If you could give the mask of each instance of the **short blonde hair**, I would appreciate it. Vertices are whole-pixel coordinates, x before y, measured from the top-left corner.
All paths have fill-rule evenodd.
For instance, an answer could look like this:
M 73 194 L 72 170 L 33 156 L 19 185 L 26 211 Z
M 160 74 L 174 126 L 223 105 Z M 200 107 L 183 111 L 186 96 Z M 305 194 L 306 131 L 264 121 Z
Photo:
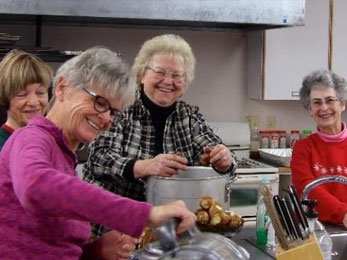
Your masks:
M 167 54 L 171 54 L 175 57 L 182 59 L 184 67 L 184 71 L 186 76 L 186 89 L 190 85 L 194 78 L 195 66 L 196 61 L 194 55 L 190 46 L 183 38 L 178 35 L 170 34 L 166 34 L 158 36 L 146 41 L 142 46 L 138 54 L 135 59 L 132 69 L 136 77 L 136 81 L 138 85 L 140 85 L 144 71 L 153 57 L 155 55 L 159 53 Z
M 0 64 L 0 106 L 7 110 L 8 110 L 10 103 L 11 98 L 31 84 L 37 83 L 41 84 L 48 89 L 50 85 L 53 76 L 53 72 L 49 65 L 44 62 L 36 56 L 25 52 L 20 50 L 15 49 L 9 52 L 3 59 Z

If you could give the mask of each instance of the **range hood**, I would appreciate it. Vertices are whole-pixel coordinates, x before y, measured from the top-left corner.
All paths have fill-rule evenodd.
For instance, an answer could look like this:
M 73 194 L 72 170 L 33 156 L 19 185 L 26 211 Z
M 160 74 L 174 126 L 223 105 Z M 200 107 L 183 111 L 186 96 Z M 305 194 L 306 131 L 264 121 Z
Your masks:
M 26 17 L 35 16 L 41 16 L 45 22 L 81 22 L 97 24 L 107 23 L 139 26 L 179 28 L 187 29 L 266 29 L 293 26 L 300 26 L 304 25 L 305 8 L 305 0 L 10 0 L 0 0 L 0 20 L 9 19 L 13 15 Z

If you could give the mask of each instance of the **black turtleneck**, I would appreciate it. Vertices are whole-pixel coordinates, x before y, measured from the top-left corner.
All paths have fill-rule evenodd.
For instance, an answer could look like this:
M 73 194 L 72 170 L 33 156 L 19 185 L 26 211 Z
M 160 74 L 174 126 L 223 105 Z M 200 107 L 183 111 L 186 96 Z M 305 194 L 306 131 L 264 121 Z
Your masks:
M 143 105 L 147 108 L 151 115 L 153 124 L 155 129 L 155 156 L 163 152 L 163 139 L 166 120 L 171 113 L 175 110 L 175 103 L 168 107 L 162 107 L 155 104 L 147 97 L 143 90 L 141 90 L 141 98 Z M 135 181 L 134 174 L 134 165 L 137 159 L 131 159 L 126 165 L 123 174 L 124 178 L 130 181 Z
M 155 155 L 162 153 L 163 153 L 163 141 L 164 131 L 166 120 L 171 113 L 175 110 L 175 103 L 168 107 L 162 107 L 157 105 L 150 100 L 146 95 L 142 89 L 141 94 L 141 99 L 143 103 L 143 105 L 147 108 L 151 115 L 153 124 L 155 129 Z

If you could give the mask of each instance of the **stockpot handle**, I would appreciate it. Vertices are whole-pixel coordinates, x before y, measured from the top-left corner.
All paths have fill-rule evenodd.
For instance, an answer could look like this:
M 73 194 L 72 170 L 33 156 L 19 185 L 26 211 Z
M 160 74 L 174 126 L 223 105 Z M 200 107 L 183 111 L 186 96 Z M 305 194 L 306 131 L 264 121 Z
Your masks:
M 224 199 L 226 204 L 228 202 L 230 198 L 231 188 L 232 183 L 237 180 L 238 176 L 238 173 L 236 173 L 237 165 L 238 167 L 238 162 L 236 157 L 233 157 L 233 167 L 230 172 L 229 175 L 229 177 L 225 185 L 225 192 Z

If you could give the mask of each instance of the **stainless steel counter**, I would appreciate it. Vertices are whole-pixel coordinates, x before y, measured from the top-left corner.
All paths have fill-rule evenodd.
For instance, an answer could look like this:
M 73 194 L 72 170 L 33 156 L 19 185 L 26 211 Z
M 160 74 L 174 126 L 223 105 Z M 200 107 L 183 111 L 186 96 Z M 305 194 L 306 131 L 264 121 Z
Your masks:
M 256 234 L 256 232 L 255 227 L 245 227 L 239 232 L 241 233 L 236 234 L 232 239 L 234 242 L 243 247 L 250 253 L 250 260 L 273 260 L 274 258 L 267 254 L 262 251 L 255 246 L 250 243 L 245 239 L 247 239 L 252 237 L 255 238 Z

